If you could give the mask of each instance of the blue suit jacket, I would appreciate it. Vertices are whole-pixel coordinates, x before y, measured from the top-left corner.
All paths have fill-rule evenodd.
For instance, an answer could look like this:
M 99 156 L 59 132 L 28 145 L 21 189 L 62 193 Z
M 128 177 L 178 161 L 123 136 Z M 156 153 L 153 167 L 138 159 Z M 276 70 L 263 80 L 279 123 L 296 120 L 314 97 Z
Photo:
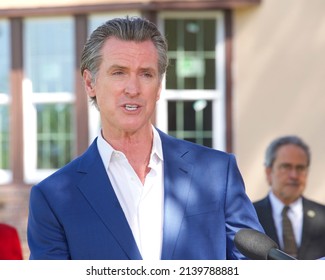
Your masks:
M 246 195 L 242 178 L 233 155 L 211 149 L 171 137 L 159 131 L 162 142 L 164 161 L 164 216 L 162 254 L 161 259 L 245 259 L 235 247 L 233 240 L 236 232 L 242 228 L 252 228 L 263 232 L 252 203 Z M 112 259 L 116 260 L 131 259 L 142 259 L 130 228 L 106 172 L 97 148 L 96 139 L 85 153 L 31 189 L 30 197 L 30 207 L 28 223 L 28 241 L 31 253 L 30 259 Z

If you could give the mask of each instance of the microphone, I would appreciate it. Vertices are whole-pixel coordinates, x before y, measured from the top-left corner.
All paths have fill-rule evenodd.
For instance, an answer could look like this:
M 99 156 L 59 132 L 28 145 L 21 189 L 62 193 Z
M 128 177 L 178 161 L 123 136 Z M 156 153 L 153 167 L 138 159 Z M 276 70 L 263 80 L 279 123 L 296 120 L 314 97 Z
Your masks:
M 251 229 L 240 229 L 236 234 L 234 240 L 235 245 L 240 252 L 245 256 L 250 259 L 255 260 L 296 260 L 295 258 L 278 249 L 278 245 L 270 238 L 265 234 L 255 230 Z

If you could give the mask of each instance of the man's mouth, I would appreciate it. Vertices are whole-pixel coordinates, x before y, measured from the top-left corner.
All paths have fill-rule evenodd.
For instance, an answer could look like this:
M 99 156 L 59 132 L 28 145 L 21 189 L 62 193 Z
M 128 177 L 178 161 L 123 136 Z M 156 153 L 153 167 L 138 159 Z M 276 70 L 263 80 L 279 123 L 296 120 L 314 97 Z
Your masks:
M 287 185 L 291 187 L 295 187 L 295 188 L 300 186 L 299 182 L 291 182 L 287 184 Z
M 126 110 L 129 111 L 134 111 L 138 109 L 140 107 L 138 105 L 132 104 L 126 104 L 125 107 Z

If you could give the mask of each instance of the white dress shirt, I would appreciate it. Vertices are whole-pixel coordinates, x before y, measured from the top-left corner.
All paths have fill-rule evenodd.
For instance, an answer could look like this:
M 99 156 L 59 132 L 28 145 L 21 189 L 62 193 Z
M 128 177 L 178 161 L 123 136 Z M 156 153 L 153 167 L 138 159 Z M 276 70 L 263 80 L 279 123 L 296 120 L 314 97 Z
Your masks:
M 140 252 L 144 260 L 159 260 L 161 255 L 163 216 L 163 157 L 161 140 L 159 134 L 153 126 L 153 142 L 149 165 L 150 171 L 147 175 L 143 184 L 123 153 L 112 148 L 112 146 L 105 141 L 99 132 L 97 143 L 98 149 L 111 183 L 130 227 Z
M 303 220 L 303 213 L 302 198 L 300 198 L 288 206 L 291 206 L 287 214 L 292 224 L 296 242 L 297 246 L 299 247 L 301 243 L 302 232 Z M 270 191 L 269 196 L 272 207 L 272 213 L 278 236 L 280 248 L 283 248 L 282 225 L 282 210 L 285 205 Z

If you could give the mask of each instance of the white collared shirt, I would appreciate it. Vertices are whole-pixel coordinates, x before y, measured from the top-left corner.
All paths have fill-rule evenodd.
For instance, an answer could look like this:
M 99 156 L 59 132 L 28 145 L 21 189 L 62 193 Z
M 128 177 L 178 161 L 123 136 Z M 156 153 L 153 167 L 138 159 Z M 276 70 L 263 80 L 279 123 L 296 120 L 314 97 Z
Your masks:
M 303 213 L 302 198 L 299 199 L 292 203 L 288 212 L 288 216 L 292 224 L 295 237 L 296 243 L 299 247 L 301 243 L 302 234 L 303 218 Z M 280 248 L 283 248 L 282 225 L 282 210 L 285 205 L 270 191 L 269 196 L 272 207 L 272 213 L 278 236 Z
M 163 220 L 163 164 L 163 157 L 161 140 L 157 131 L 153 126 L 153 144 L 149 163 L 150 171 L 147 175 L 143 184 L 129 163 L 125 155 L 121 152 L 113 149 L 112 146 L 105 141 L 100 132 L 98 136 L 97 143 L 99 152 L 112 185 L 132 232 L 140 252 L 144 260 L 159 260 L 161 255 Z

